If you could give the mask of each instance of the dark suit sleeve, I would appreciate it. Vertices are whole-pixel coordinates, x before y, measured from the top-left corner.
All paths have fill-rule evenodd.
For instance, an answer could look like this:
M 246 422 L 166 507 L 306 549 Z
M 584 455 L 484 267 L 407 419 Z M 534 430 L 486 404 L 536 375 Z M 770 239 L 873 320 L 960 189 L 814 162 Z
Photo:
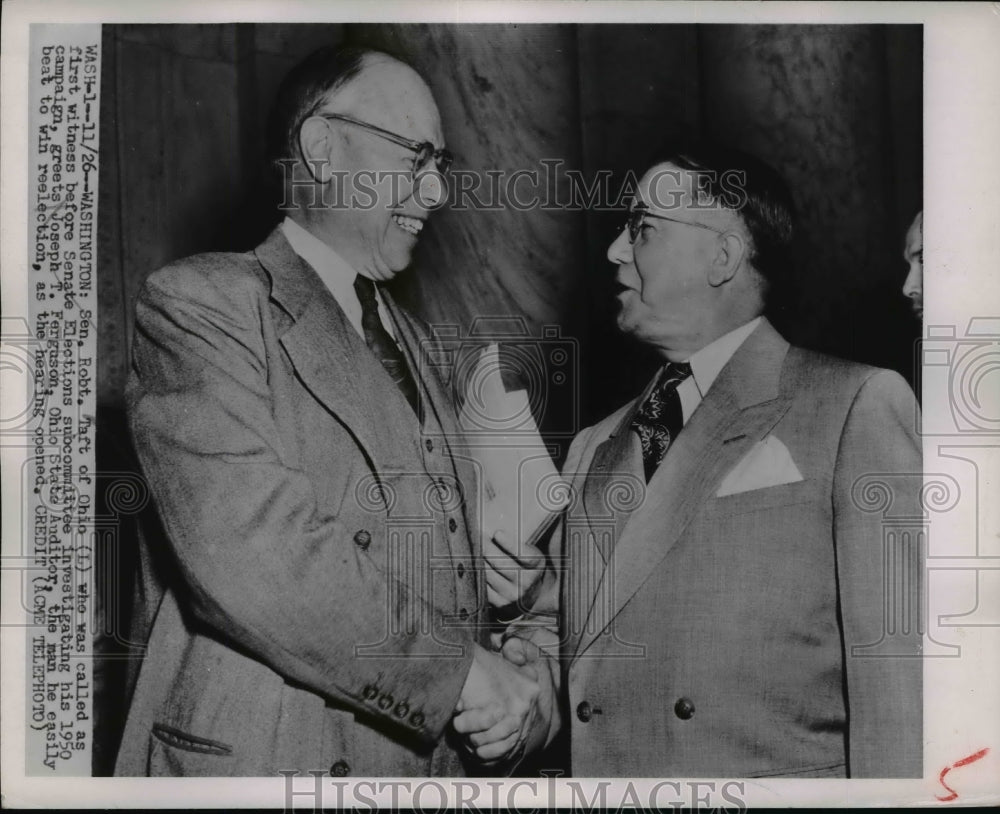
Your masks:
M 895 373 L 880 371 L 868 378 L 859 389 L 847 417 L 838 453 L 834 487 L 835 537 L 838 583 L 846 675 L 849 771 L 852 777 L 922 777 L 922 660 L 920 656 L 920 593 L 923 576 L 922 544 L 914 530 L 914 518 L 919 528 L 922 460 L 915 424 L 918 407 L 907 384 Z
M 471 630 L 443 624 L 443 616 L 401 581 L 393 580 L 351 543 L 355 529 L 344 528 L 332 507 L 319 507 L 309 478 L 287 464 L 272 412 L 264 334 L 270 325 L 263 312 L 269 307 L 256 277 L 216 267 L 208 271 L 187 269 L 152 276 L 137 304 L 133 370 L 128 389 L 130 423 L 138 452 L 186 585 L 185 609 L 204 625 L 289 680 L 428 741 L 436 740 L 451 716 L 469 669 L 473 646 Z M 386 656 L 358 658 L 356 645 L 384 643 Z M 391 699 L 391 705 L 380 705 L 375 697 Z

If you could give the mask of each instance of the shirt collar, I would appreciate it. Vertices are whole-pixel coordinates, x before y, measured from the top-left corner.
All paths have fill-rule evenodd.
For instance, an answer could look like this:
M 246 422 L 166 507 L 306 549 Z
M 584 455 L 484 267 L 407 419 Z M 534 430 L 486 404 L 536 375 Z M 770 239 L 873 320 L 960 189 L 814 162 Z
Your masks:
M 357 273 L 335 250 L 286 215 L 281 227 L 292 249 L 320 274 L 325 283 L 336 290 L 340 289 L 344 282 L 352 286 Z
M 281 228 L 293 251 L 314 269 L 325 286 L 332 294 L 350 323 L 361 337 L 366 336 L 362 325 L 363 309 L 353 286 L 358 273 L 332 248 L 291 219 L 286 216 Z M 380 290 L 377 285 L 375 290 L 379 317 L 383 325 L 392 338 L 396 340 L 396 331 L 392 320 L 388 313 Z
M 687 360 L 692 370 L 692 377 L 703 399 L 721 371 L 738 349 L 761 321 L 760 316 L 720 337 L 694 354 Z

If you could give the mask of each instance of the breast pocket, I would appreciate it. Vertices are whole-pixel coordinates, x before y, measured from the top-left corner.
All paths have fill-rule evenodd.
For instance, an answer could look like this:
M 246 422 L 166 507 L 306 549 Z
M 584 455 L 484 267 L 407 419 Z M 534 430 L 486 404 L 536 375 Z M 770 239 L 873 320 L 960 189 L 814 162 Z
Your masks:
M 822 491 L 822 480 L 814 478 L 809 478 L 789 484 L 784 484 L 749 490 L 710 499 L 706 505 L 706 513 L 712 516 L 730 516 L 762 511 L 770 509 L 814 502 L 820 499 Z

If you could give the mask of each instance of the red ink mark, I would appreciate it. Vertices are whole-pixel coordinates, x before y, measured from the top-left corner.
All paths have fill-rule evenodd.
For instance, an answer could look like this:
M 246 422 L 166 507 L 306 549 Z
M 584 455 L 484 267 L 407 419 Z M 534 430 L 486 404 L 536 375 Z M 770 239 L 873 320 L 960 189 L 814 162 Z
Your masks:
M 988 754 L 989 748 L 985 748 L 943 769 L 939 775 L 939 781 L 944 788 L 951 793 L 947 796 L 936 796 L 937 800 L 944 802 L 952 801 L 959 797 L 958 793 L 947 784 L 944 779 L 947 774 L 953 769 L 965 766 L 975 762 L 979 760 Z

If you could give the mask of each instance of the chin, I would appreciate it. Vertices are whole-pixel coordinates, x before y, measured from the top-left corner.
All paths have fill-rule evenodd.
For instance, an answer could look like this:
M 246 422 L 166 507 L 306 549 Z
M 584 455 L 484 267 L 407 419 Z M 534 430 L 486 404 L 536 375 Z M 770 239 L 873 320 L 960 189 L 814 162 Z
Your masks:
M 638 328 L 638 325 L 635 321 L 628 318 L 624 311 L 623 311 L 618 314 L 618 316 L 615 322 L 620 333 L 627 335 L 634 335 Z
M 387 281 L 392 279 L 409 267 L 412 260 L 412 252 L 395 252 L 388 256 L 384 255 L 380 258 L 379 268 L 383 279 Z
M 634 333 L 637 329 L 642 320 L 642 309 L 641 304 L 634 292 L 627 291 L 619 294 L 617 302 L 618 308 L 616 318 L 618 329 L 624 333 Z

